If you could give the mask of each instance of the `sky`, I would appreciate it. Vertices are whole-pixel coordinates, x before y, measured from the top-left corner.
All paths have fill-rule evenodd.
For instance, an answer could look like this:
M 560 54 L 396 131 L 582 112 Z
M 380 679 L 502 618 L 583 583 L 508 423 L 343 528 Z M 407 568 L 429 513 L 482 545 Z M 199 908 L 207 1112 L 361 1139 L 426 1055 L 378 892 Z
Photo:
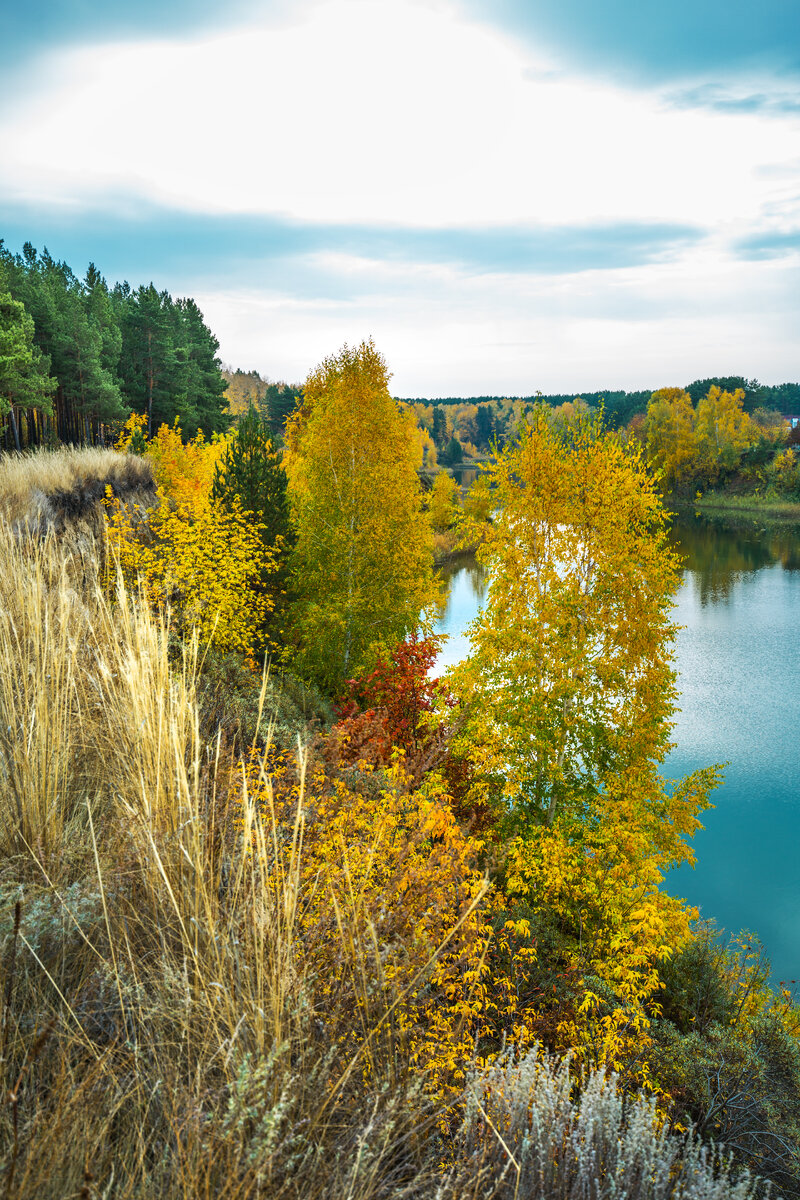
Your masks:
M 371 336 L 393 372 L 392 391 L 400 396 L 510 395 L 678 385 L 714 375 L 738 374 L 770 383 L 800 380 L 800 8 L 795 0 L 523 0 L 136 0 L 0 0 L 0 236 L 15 253 L 28 240 L 83 274 L 92 260 L 110 282 L 150 283 L 196 299 L 218 340 L 224 363 L 299 383 L 324 356 Z

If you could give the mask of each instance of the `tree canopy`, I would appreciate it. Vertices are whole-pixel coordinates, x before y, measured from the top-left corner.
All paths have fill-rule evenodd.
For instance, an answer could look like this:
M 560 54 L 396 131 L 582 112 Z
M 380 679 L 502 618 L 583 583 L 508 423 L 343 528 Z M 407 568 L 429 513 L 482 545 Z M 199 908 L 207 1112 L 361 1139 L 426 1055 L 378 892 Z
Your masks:
M 66 443 L 94 443 L 107 441 L 111 431 L 134 410 L 148 414 L 148 434 L 153 435 L 162 422 L 171 426 L 177 417 L 188 437 L 202 429 L 206 437 L 226 429 L 230 420 L 226 410 L 225 385 L 217 356 L 218 344 L 193 299 L 173 299 L 166 290 L 159 292 L 152 283 L 134 290 L 125 282 L 111 289 L 93 262 L 81 281 L 66 262 L 55 260 L 46 249 L 39 253 L 28 242 L 20 255 L 12 255 L 0 242 L 0 292 L 22 305 L 32 324 L 32 349 L 55 384 L 37 398 L 29 385 L 25 400 L 15 400 L 8 414 L 8 429 L 16 428 L 15 410 L 28 416 L 25 442 L 30 445 L 57 440 Z
M 370 340 L 325 359 L 305 380 L 303 405 L 289 421 L 285 462 L 298 541 L 294 557 L 294 588 L 299 597 L 297 608 L 298 660 L 301 669 L 335 693 L 345 679 L 368 668 L 380 652 L 391 647 L 416 626 L 433 597 L 431 532 L 422 512 L 422 496 L 417 470 L 419 455 L 413 415 L 390 397 L 386 363 Z

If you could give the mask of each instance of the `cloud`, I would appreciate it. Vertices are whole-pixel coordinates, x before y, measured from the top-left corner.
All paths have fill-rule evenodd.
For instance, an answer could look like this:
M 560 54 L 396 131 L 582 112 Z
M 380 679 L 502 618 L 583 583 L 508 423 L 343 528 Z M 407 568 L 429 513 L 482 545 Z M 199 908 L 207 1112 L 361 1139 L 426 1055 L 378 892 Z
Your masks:
M 800 114 L 800 90 L 789 91 L 757 92 L 737 90 L 717 84 L 706 83 L 667 94 L 667 101 L 679 109 L 694 109 L 703 108 L 723 113 L 738 114 L 762 114 L 776 116 L 792 116 Z
M 254 9 L 253 0 L 227 0 L 223 10 L 217 0 L 136 0 L 135 4 L 127 0 L 27 0 L 23 3 L 10 3 L 3 7 L 3 35 L 0 41 L 0 62 L 8 79 L 7 71 L 22 68 L 30 58 L 40 56 L 54 47 L 72 44 L 90 44 L 137 37 L 183 34 L 222 25 L 221 12 L 226 26 Z M 270 0 L 269 7 L 279 11 L 285 4 L 285 0 Z
M 501 24 L 514 38 L 524 38 L 532 47 L 550 49 L 574 66 L 643 85 L 724 75 L 739 76 L 744 71 L 754 71 L 768 78 L 780 74 L 796 77 L 800 72 L 800 8 L 795 0 L 676 0 L 669 3 L 645 3 L 637 0 L 545 0 L 464 0 L 465 9 L 496 27 Z
M 738 239 L 734 244 L 734 250 L 743 260 L 767 260 L 780 258 L 797 253 L 800 249 L 800 228 L 786 231 L 763 231 Z
M 639 0 L 538 0 L 428 0 L 429 7 L 475 18 L 538 50 L 547 50 L 577 67 L 645 84 L 727 73 L 740 76 L 742 69 L 756 69 L 766 75 L 800 72 L 800 10 L 793 0 L 673 0 L 671 4 L 644 4 Z M 318 5 L 320 0 L 229 0 L 224 6 L 213 0 L 136 0 L 29 0 L 24 4 L 5 5 L 0 61 L 8 70 L 57 45 L 179 36 L 184 39 L 230 28 L 243 21 L 264 20 L 279 24 L 296 20 L 299 14 Z
M 739 374 L 773 383 L 798 377 L 796 334 L 800 308 L 794 269 L 782 262 L 733 263 L 708 246 L 700 252 L 675 261 L 609 271 L 593 271 L 563 275 L 479 275 L 468 279 L 452 268 L 417 269 L 374 264 L 358 275 L 359 293 L 337 300 L 230 285 L 203 288 L 194 295 L 222 344 L 222 356 L 233 364 L 257 368 L 274 378 L 301 380 L 323 356 L 372 334 L 394 373 L 392 392 L 405 396 L 525 394 L 620 388 L 651 388 L 713 375 Z
M 781 123 L 753 115 L 667 109 L 656 91 L 635 91 L 549 71 L 553 60 L 529 52 L 488 27 L 457 18 L 456 10 L 418 0 L 326 0 L 279 26 L 259 23 L 215 37 L 113 44 L 71 51 L 53 61 L 47 80 L 8 99 L 0 140 L 5 195 L 32 206 L 58 198 L 63 205 L 117 204 L 119 197 L 197 212 L 278 215 L 301 221 L 473 229 L 492 224 L 508 226 L 637 222 L 686 225 L 738 220 L 759 213 L 769 186 L 754 168 L 786 158 L 788 141 Z
M 73 0 L 98 20 L 84 21 L 66 0 L 32 0 L 54 9 L 54 18 L 38 41 L 73 39 L 5 85 L 0 132 L 0 232 L 16 250 L 28 239 L 83 271 L 91 258 L 110 280 L 148 281 L 199 300 L 228 361 L 295 380 L 337 346 L 373 333 L 396 371 L 399 394 L 443 394 L 653 386 L 672 380 L 735 373 L 771 380 L 796 376 L 796 328 L 800 310 L 787 233 L 797 225 L 798 156 L 788 37 L 775 37 L 776 0 L 766 0 L 765 27 L 752 42 L 761 66 L 747 59 L 739 0 L 724 9 L 731 28 L 705 0 L 689 9 L 551 0 L 316 0 L 235 0 L 235 7 L 184 0 L 156 15 L 153 0 L 124 9 L 119 1 Z M 734 86 L 725 74 L 748 62 Z
M 675 257 L 703 239 L 704 230 L 690 225 L 638 222 L 587 223 L 574 226 L 528 226 L 449 229 L 306 223 L 271 217 L 189 214 L 147 207 L 128 217 L 93 211 L 59 215 L 59 234 L 52 238 L 52 212 L 0 208 L 0 233 L 16 251 L 27 239 L 82 270 L 91 258 L 116 280 L 125 277 L 136 282 L 192 276 L 198 281 L 235 280 L 240 284 L 271 283 L 290 293 L 342 296 L 358 290 L 357 264 L 420 267 L 442 265 L 454 268 L 465 278 L 488 273 L 552 275 L 594 270 L 610 270 L 656 262 Z

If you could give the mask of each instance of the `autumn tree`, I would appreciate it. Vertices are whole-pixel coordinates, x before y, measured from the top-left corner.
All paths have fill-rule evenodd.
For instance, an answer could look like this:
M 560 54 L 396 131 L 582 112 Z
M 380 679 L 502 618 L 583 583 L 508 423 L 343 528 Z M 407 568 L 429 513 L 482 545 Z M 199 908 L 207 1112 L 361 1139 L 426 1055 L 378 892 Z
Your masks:
M 444 531 L 448 529 L 454 524 L 458 511 L 458 486 L 453 478 L 445 471 L 439 471 L 435 478 L 428 502 L 431 525 L 435 531 Z
M 690 394 L 679 388 L 669 387 L 653 392 L 647 411 L 647 454 L 651 465 L 662 472 L 665 489 L 671 490 L 689 482 L 697 468 L 697 437 L 695 429 L 695 413 Z
M 367 670 L 379 655 L 416 627 L 433 596 L 431 531 L 422 511 L 422 497 L 416 466 L 419 454 L 412 413 L 392 400 L 388 388 L 389 375 L 384 360 L 370 340 L 324 360 L 306 379 L 303 405 L 287 425 L 285 465 L 298 540 L 293 561 L 294 588 L 299 597 L 296 622 L 298 666 L 330 691 L 338 691 L 344 679 Z
M 487 478 L 482 474 L 477 477 L 466 491 L 463 502 L 463 510 L 467 517 L 481 525 L 491 519 L 494 502 L 489 482 Z
M 657 963 L 688 941 L 690 912 L 659 890 L 665 870 L 693 858 L 688 844 L 717 777 L 713 769 L 695 774 L 676 788 L 667 787 L 658 770 L 668 751 L 677 692 L 672 662 L 672 596 L 678 582 L 677 559 L 667 543 L 665 513 L 639 449 L 587 418 L 559 429 L 540 408 L 490 468 L 496 517 L 479 552 L 488 574 L 488 597 L 471 630 L 472 655 L 453 674 L 465 712 L 464 740 L 506 837 L 505 888 L 510 899 L 554 930 L 554 960 L 579 983 L 575 1004 L 560 1015 L 554 1037 L 559 1048 L 573 1047 L 586 1061 L 620 1067 L 635 1058 L 646 1036 L 659 985 Z
M 721 471 L 730 470 L 737 466 L 743 453 L 759 440 L 759 429 L 751 418 L 743 411 L 744 389 L 738 388 L 732 392 L 723 390 L 716 386 L 711 386 L 707 395 L 699 399 L 696 416 L 696 433 L 700 467 L 706 479 L 711 483 L 717 479 Z
M 486 773 L 496 779 L 508 806 L 524 823 L 551 823 L 565 808 L 580 812 L 599 793 L 627 778 L 654 795 L 659 791 L 656 767 L 668 750 L 676 692 L 670 645 L 672 595 L 677 583 L 677 559 L 667 546 L 664 512 L 639 452 L 587 420 L 567 435 L 554 428 L 541 410 L 489 469 L 497 514 L 479 554 L 488 571 L 488 597 L 471 633 L 472 653 L 463 673 L 472 697 L 472 733 Z

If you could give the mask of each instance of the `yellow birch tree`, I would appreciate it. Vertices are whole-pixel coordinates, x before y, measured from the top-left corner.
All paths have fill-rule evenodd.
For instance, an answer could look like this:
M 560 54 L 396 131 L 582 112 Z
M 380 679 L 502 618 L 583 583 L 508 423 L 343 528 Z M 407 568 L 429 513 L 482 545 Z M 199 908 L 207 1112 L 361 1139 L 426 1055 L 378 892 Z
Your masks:
M 737 465 L 744 451 L 759 439 L 759 430 L 748 414 L 743 411 L 744 389 L 737 389 L 733 392 L 723 391 L 717 386 L 712 386 L 707 395 L 699 400 L 696 417 L 696 432 L 700 464 L 704 475 L 711 483 L 717 478 L 721 469 L 732 469 Z
M 329 691 L 336 692 L 346 678 L 366 671 L 381 652 L 394 645 L 419 623 L 436 596 L 432 568 L 432 534 L 422 508 L 422 496 L 417 470 L 419 449 L 413 413 L 397 404 L 389 394 L 387 364 L 370 340 L 322 361 L 305 382 L 303 404 L 287 427 L 285 465 L 298 540 L 294 557 L 294 589 L 300 598 L 296 606 L 297 666 Z
M 698 443 L 695 428 L 695 413 L 690 395 L 679 388 L 663 388 L 653 393 L 648 406 L 646 419 L 648 460 L 654 468 L 661 471 L 666 490 L 671 490 L 689 482 L 697 468 Z

